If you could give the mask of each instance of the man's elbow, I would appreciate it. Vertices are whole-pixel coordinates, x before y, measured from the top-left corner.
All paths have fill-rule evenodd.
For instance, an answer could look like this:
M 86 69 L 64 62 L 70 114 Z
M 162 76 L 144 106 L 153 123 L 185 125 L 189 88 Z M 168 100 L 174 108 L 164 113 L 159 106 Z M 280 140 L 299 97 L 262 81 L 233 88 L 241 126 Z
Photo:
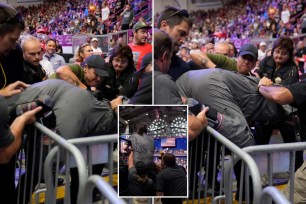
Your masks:
M 277 92 L 277 93 L 271 95 L 272 101 L 276 102 L 276 103 L 284 105 L 285 104 L 289 104 L 293 102 L 294 100 L 292 95 L 290 91 L 289 90 L 284 88 L 281 92 Z

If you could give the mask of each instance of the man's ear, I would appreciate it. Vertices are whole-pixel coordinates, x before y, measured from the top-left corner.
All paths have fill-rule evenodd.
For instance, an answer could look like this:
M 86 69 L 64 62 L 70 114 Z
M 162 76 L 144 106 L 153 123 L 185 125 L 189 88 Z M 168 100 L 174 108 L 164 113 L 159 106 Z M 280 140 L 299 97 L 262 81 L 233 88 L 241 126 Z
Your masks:
M 162 54 L 161 61 L 162 62 L 163 62 L 167 59 L 168 53 L 168 51 L 166 51 Z
M 169 26 L 169 25 L 166 20 L 162 20 L 164 21 L 161 21 L 160 30 L 165 31 L 166 32 Z

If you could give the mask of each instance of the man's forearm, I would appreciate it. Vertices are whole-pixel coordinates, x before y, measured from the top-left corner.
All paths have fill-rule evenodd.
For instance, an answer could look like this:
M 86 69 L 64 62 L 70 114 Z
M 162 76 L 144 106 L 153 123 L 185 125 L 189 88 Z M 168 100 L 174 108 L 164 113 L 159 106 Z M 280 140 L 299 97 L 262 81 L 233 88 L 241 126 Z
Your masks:
M 274 102 L 281 104 L 289 104 L 293 102 L 294 101 L 293 97 L 291 93 L 288 88 L 276 86 L 260 86 L 259 89 L 260 94 L 267 99 Z
M 14 136 L 14 140 L 13 141 L 9 146 L 2 148 L 0 148 L 0 164 L 4 164 L 9 162 L 13 155 L 14 156 L 16 154 L 19 149 L 21 145 L 22 137 L 23 130 L 25 126 L 25 119 L 22 117 L 17 117 L 14 121 L 10 127 L 11 131 Z

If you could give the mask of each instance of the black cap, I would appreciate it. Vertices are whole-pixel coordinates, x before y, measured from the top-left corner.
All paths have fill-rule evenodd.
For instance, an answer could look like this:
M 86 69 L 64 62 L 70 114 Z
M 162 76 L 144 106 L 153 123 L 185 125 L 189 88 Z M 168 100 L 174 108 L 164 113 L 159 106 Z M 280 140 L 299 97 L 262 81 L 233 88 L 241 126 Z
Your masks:
M 241 48 L 240 47 L 239 56 L 246 55 L 250 55 L 256 59 L 258 58 L 258 50 L 256 46 L 252 44 L 244 44 Z
M 141 74 L 142 70 L 144 70 L 151 62 L 152 64 L 152 53 L 149 53 L 145 55 L 142 59 L 141 66 L 139 70 L 135 72 L 135 75 L 138 76 Z
M 8 20 L 15 17 L 18 13 L 18 11 L 11 6 L 7 4 L 3 3 L 0 3 L 0 23 L 3 23 Z
M 97 75 L 104 77 L 108 77 L 109 75 L 107 71 L 107 67 L 105 66 L 105 62 L 103 58 L 99 55 L 92 55 L 86 59 L 84 63 L 86 66 L 87 64 L 89 68 L 94 68 Z

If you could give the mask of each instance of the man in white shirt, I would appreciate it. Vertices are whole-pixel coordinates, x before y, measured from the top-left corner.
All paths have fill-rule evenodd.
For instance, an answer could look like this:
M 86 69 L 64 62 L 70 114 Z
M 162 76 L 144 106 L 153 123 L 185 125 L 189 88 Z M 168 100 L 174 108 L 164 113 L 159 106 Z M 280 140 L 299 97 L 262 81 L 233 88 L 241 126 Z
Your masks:
M 265 42 L 261 42 L 259 46 L 258 53 L 258 60 L 261 61 L 266 55 L 266 43 Z
M 101 16 L 102 14 L 102 20 L 103 22 L 109 19 L 110 10 L 107 4 L 105 3 L 107 2 L 103 2 L 102 5 Z
M 285 4 L 283 7 L 283 11 L 281 13 L 281 19 L 284 24 L 288 23 L 290 19 L 290 12 L 287 6 Z
M 91 41 L 91 46 L 93 50 L 93 55 L 102 55 L 102 51 L 101 48 L 98 47 L 98 39 L 97 38 L 93 38 Z
M 52 64 L 54 70 L 55 70 L 59 67 L 66 64 L 64 58 L 56 53 L 56 41 L 53 39 L 48 39 L 46 42 L 46 53 L 42 56 Z

